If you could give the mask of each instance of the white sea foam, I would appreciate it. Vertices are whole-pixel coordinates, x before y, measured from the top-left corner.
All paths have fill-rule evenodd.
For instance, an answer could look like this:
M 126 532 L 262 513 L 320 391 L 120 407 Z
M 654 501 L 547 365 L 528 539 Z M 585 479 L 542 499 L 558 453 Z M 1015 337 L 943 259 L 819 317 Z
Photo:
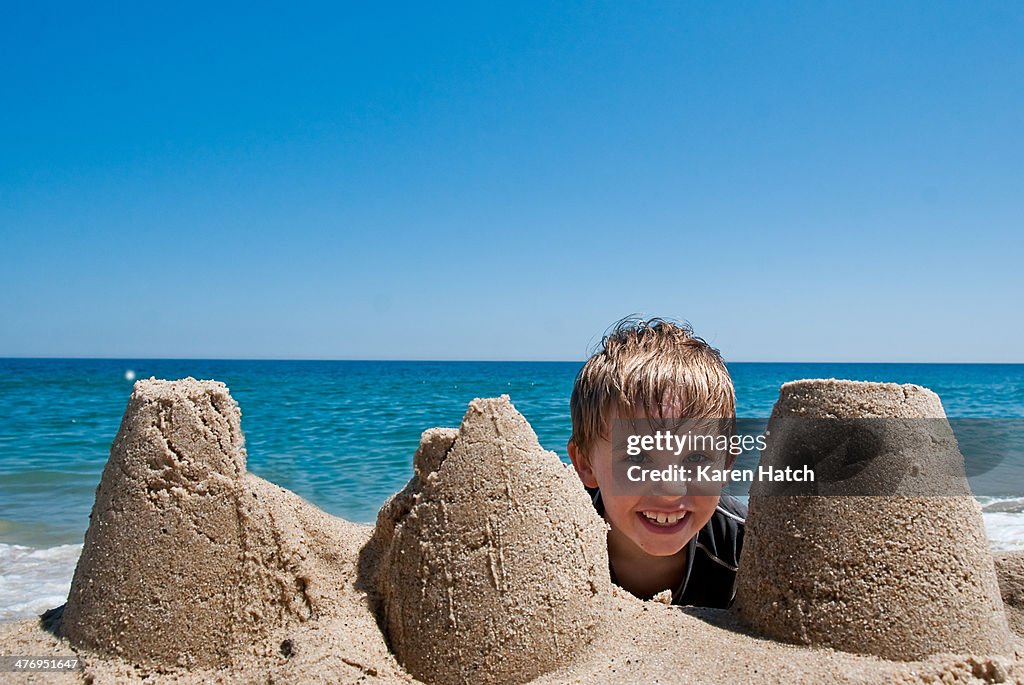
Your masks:
M 992 512 L 984 512 L 983 516 L 990 546 L 993 551 L 1007 551 L 1024 549 L 1024 513 Z
M 0 543 L 0 620 L 6 620 L 35 617 L 45 610 L 59 606 L 66 601 L 75 567 L 82 548 L 82 544 L 70 544 L 47 548 L 38 548 Z
M 1009 498 L 979 497 L 978 501 L 982 506 L 983 517 L 990 546 L 995 551 L 1024 550 L 1024 497 Z

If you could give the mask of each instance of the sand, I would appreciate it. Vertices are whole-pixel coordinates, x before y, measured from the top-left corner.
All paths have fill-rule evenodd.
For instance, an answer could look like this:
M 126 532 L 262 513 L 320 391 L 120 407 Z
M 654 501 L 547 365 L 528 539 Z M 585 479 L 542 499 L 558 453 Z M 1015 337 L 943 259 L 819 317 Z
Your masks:
M 523 682 L 564 665 L 596 636 L 611 588 L 606 541 L 607 530 L 572 471 L 553 453 L 544 451 L 526 420 L 504 398 L 472 401 L 458 433 L 443 460 L 423 459 L 429 474 L 419 468 L 420 487 L 409 510 L 396 518 L 392 545 L 384 556 L 379 582 L 388 639 L 400 662 L 415 676 L 432 683 L 492 683 Z M 420 455 L 437 454 L 426 447 Z
M 0 653 L 11 655 L 79 655 L 85 670 L 71 674 L 0 674 L 3 682 L 439 682 L 633 683 L 638 682 L 1022 682 L 1017 634 L 979 631 L 976 613 L 989 597 L 984 572 L 966 611 L 955 598 L 934 593 L 960 585 L 903 577 L 904 586 L 929 588 L 914 595 L 920 615 L 964 619 L 969 638 L 946 651 L 909 662 L 828 649 L 817 632 L 805 647 L 753 635 L 746 616 L 727 611 L 686 609 L 637 599 L 608 583 L 603 528 L 570 471 L 538 446 L 534 432 L 506 398 L 473 401 L 459 429 L 431 429 L 423 435 L 411 482 L 382 508 L 375 527 L 356 525 L 330 516 L 291 493 L 246 472 L 239 410 L 221 383 L 188 380 L 137 382 L 105 470 L 67 606 L 39 620 L 0 624 Z M 998 581 L 1015 629 L 1024 603 L 1024 554 L 999 557 Z M 878 616 L 849 624 L 867 642 L 885 622 Z M 862 579 L 857 591 L 873 591 L 904 571 L 894 566 L 890 576 Z M 827 566 L 789 568 L 790 578 L 828 576 Z M 924 624 L 929 650 L 948 638 Z M 965 568 L 985 567 L 971 547 Z M 819 585 L 796 585 L 794 592 L 813 592 Z M 771 536 L 764 523 L 754 538 Z M 831 519 L 816 530 L 843 523 Z
M 1018 635 L 1024 635 L 1024 551 L 998 553 L 994 559 L 1001 596 L 1006 612 L 1010 628 Z
M 356 588 L 361 553 L 370 537 L 368 529 L 330 516 L 290 492 L 247 473 L 239 409 L 222 383 L 189 379 L 177 382 L 137 381 L 103 475 L 59 630 L 72 648 L 116 658 L 90 661 L 86 672 L 104 680 L 180 668 L 200 669 L 196 680 L 237 672 L 259 680 L 275 676 L 293 680 L 297 671 L 322 669 L 344 680 L 367 670 L 404 677 L 385 645 L 367 603 L 366 594 Z

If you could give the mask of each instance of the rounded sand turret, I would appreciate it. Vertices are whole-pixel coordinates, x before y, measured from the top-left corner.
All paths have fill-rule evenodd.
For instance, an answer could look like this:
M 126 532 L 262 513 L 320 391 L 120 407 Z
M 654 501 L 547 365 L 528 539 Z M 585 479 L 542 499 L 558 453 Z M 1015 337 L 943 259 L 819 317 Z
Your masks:
M 429 683 L 521 683 L 565 665 L 597 636 L 610 588 L 605 527 L 573 473 L 551 452 L 543 451 L 527 421 L 503 398 L 472 401 L 457 434 L 428 431 L 424 436 L 414 481 L 382 511 L 378 526 L 394 527 L 377 535 L 391 542 L 381 567 L 379 582 L 383 604 L 383 621 L 392 650 L 412 675 Z
M 821 472 L 811 490 L 793 490 L 792 484 L 759 482 L 752 488 L 735 607 L 742 621 L 766 637 L 904 660 L 923 658 L 936 653 L 1013 654 L 1013 649 L 979 508 L 965 481 L 963 461 L 937 395 L 919 386 L 828 380 L 807 380 L 784 384 L 774 409 L 761 465 L 781 467 L 807 463 Z

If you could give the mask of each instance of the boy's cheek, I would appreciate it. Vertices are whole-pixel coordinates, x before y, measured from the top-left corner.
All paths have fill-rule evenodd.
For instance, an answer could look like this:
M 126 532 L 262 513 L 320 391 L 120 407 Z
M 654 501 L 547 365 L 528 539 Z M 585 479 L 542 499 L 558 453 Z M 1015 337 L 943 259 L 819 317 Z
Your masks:
M 706 497 L 696 498 L 695 499 L 703 500 L 694 507 L 694 522 L 696 525 L 695 533 L 710 521 L 713 516 L 720 499 L 718 495 Z

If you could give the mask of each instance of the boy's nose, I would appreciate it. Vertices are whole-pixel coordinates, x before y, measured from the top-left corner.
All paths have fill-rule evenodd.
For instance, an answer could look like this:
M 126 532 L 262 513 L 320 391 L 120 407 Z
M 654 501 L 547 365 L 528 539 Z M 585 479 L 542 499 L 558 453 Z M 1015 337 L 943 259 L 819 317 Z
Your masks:
M 676 497 L 685 496 L 688 492 L 688 483 L 684 481 L 671 480 L 673 481 L 660 481 L 652 484 L 652 490 L 651 494 L 658 497 Z

